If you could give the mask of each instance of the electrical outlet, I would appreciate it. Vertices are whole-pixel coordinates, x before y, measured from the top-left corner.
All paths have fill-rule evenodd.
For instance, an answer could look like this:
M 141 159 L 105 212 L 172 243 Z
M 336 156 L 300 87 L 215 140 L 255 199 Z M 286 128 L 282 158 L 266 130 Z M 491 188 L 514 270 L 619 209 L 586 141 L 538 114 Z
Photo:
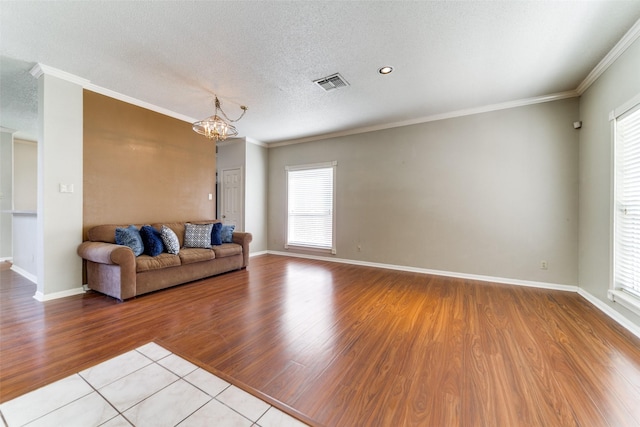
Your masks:
M 548 262 L 546 260 L 542 260 L 541 262 L 540 260 L 540 269 L 545 270 L 549 269 L 548 268 Z
M 361 252 L 361 248 L 362 249 L 360 244 L 358 244 L 357 247 L 357 251 L 360 252 Z

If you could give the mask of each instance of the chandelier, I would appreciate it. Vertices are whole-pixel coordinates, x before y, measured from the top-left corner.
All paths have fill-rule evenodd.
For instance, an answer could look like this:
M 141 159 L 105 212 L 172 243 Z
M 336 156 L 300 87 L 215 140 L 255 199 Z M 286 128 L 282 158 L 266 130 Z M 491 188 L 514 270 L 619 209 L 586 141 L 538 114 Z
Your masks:
M 239 121 L 245 114 L 248 108 L 247 106 L 240 106 L 242 113 L 237 119 L 233 120 L 228 117 L 221 108 L 220 102 L 217 96 L 215 96 L 215 110 L 214 115 L 200 121 L 193 123 L 192 128 L 194 131 L 216 141 L 223 141 L 229 137 L 233 137 L 238 135 L 238 131 L 231 123 Z M 218 111 L 222 116 L 223 117 L 218 116 Z

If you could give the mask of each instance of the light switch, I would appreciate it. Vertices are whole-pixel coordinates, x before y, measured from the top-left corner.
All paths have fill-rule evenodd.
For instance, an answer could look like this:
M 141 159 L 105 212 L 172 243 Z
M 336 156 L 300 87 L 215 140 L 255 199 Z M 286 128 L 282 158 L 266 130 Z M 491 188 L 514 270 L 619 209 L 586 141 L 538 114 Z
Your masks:
M 209 193 L 208 196 L 208 200 L 212 200 L 213 198 L 213 197 L 212 193 Z
M 60 183 L 59 186 L 59 192 L 62 193 L 73 193 L 74 191 L 74 185 L 72 184 L 66 184 Z

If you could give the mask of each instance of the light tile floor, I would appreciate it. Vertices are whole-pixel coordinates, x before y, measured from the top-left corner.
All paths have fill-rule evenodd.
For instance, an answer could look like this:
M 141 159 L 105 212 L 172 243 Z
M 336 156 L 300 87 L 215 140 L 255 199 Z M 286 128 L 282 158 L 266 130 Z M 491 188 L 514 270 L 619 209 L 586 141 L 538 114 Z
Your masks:
M 182 427 L 209 426 L 221 426 L 300 427 L 304 424 L 267 403 L 211 374 L 154 343 L 150 343 L 143 346 L 0 405 L 0 412 L 5 426 L 66 426 L 102 426 L 106 427 L 137 426 L 178 426 Z

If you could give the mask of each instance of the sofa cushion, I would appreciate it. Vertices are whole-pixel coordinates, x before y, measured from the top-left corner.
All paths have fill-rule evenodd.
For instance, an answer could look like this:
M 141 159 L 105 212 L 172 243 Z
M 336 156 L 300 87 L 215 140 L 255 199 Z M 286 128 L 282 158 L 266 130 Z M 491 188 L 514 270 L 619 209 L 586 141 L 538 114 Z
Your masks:
M 115 231 L 115 244 L 127 246 L 131 248 L 135 256 L 138 256 L 142 254 L 144 250 L 143 242 L 138 228 L 132 225 L 126 228 L 122 228 L 118 227 Z
M 164 225 L 163 225 L 161 229 L 161 236 L 164 245 L 168 253 L 176 255 L 180 252 L 180 245 L 179 240 L 175 232 L 170 228 Z
M 166 253 L 162 253 L 157 256 L 141 255 L 136 260 L 136 273 L 165 268 L 166 267 L 172 267 L 181 265 L 181 261 L 179 256 L 177 255 Z
M 211 245 L 211 236 L 213 224 L 199 224 L 185 223 L 185 230 L 184 247 L 195 248 L 202 248 L 209 249 Z
M 233 241 L 232 237 L 234 229 L 235 229 L 235 225 L 223 225 L 222 228 L 221 233 L 222 243 L 232 243 Z
M 211 235 L 211 245 L 221 245 L 222 243 L 222 237 L 221 233 L 223 224 L 219 222 L 215 222 L 217 223 L 213 223 L 213 225 Z
M 211 260 L 215 258 L 215 254 L 211 249 L 195 248 L 182 248 L 179 254 L 180 259 L 183 264 L 187 264 Z
M 219 246 L 215 246 L 212 248 L 215 254 L 215 258 L 221 258 L 235 255 L 242 254 L 242 246 L 238 244 L 234 243 L 224 243 Z
M 164 252 L 164 245 L 159 231 L 149 225 L 144 225 L 140 230 L 140 235 L 142 239 L 144 247 L 144 254 L 154 257 Z

